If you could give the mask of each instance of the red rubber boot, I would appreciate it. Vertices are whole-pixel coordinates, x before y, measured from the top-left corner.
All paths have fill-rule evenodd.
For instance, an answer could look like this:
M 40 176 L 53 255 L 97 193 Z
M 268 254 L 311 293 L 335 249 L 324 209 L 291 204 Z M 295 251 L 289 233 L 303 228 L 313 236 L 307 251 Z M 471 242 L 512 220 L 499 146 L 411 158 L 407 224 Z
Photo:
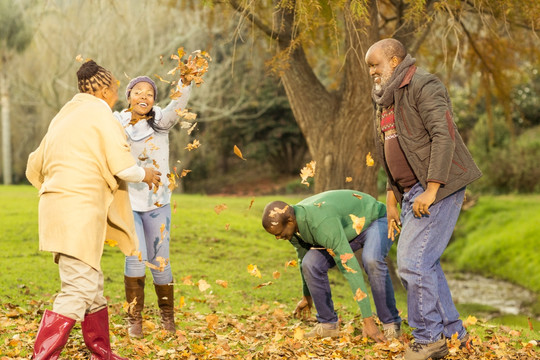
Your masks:
M 110 346 L 109 327 L 109 320 L 107 306 L 99 311 L 86 315 L 84 320 L 81 324 L 82 331 L 85 344 L 92 353 L 91 360 L 128 360 L 127 358 L 121 357 L 113 353 Z
M 68 339 L 70 333 L 76 321 L 75 320 L 49 310 L 45 310 L 40 325 L 36 338 L 32 359 L 37 360 L 54 360 L 58 359 L 60 354 Z

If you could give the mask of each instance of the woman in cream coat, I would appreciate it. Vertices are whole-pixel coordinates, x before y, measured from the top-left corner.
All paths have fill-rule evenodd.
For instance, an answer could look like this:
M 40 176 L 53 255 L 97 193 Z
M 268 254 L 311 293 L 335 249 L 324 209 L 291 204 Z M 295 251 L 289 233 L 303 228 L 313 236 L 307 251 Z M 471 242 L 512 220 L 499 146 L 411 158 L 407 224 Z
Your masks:
M 34 346 L 33 359 L 57 359 L 63 348 L 76 321 L 82 321 L 81 326 L 85 343 L 92 353 L 92 359 L 124 359 L 111 352 L 109 338 L 107 302 L 103 294 L 103 277 L 100 264 L 105 239 L 110 239 L 118 243 L 119 248 L 127 255 L 133 255 L 137 249 L 137 241 L 125 182 L 146 182 L 150 188 L 160 182 L 160 173 L 154 170 L 137 166 L 130 152 L 123 129 L 114 118 L 111 110 L 118 98 L 118 82 L 109 71 L 90 60 L 82 65 L 77 74 L 80 93 L 65 105 L 50 123 L 48 130 L 37 150 L 30 154 L 26 172 L 27 178 L 39 191 L 39 249 L 52 252 L 58 265 L 61 281 L 61 290 L 55 299 L 52 311 L 45 310 Z

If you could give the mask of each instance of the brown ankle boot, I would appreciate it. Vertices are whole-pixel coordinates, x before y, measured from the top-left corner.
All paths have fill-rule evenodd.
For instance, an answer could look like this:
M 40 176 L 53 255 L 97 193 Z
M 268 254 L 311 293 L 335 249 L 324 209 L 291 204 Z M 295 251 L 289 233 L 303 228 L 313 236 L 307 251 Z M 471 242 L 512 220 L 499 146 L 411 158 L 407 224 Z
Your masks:
M 175 333 L 174 310 L 174 289 L 173 285 L 166 284 L 164 285 L 160 285 L 154 284 L 156 292 L 158 299 L 158 305 L 160 309 L 161 319 L 161 324 L 164 329 L 169 332 Z
M 143 338 L 142 327 L 142 313 L 144 306 L 144 296 L 145 276 L 141 277 L 130 277 L 124 276 L 126 299 L 127 303 L 130 304 L 128 311 L 128 333 L 130 337 L 139 338 Z

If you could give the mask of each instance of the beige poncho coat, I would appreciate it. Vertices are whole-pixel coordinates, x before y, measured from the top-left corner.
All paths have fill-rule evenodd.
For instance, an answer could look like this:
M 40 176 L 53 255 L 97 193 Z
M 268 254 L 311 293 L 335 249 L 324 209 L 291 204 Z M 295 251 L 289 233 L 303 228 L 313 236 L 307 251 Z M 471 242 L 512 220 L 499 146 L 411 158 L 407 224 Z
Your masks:
M 105 239 L 113 240 L 126 255 L 135 255 L 138 245 L 126 184 L 113 175 L 135 164 L 123 128 L 113 116 L 110 108 L 104 101 L 90 94 L 79 93 L 63 107 L 51 122 L 47 132 L 37 150 L 30 154 L 26 171 L 27 178 L 39 191 L 39 250 L 65 254 L 74 257 L 99 270 Z

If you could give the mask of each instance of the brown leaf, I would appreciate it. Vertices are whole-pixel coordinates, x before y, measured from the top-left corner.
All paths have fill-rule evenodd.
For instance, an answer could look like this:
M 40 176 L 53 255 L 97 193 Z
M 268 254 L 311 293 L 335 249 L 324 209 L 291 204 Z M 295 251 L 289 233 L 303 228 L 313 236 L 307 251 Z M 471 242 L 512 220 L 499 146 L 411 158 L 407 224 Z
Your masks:
M 222 211 L 227 209 L 227 205 L 223 203 L 218 205 L 217 204 L 214 208 L 214 211 L 219 215 Z
M 254 287 L 254 289 L 258 289 L 266 286 L 272 285 L 274 283 L 271 281 L 263 283 L 262 283 Z

